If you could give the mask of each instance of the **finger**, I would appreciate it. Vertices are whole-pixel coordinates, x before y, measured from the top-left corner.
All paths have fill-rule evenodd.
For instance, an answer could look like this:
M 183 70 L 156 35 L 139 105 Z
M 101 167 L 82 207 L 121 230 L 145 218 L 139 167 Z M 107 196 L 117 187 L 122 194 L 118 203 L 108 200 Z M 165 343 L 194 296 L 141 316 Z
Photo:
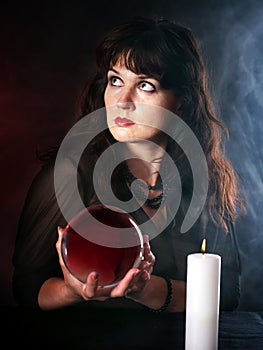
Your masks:
M 59 225 L 57 228 L 58 235 L 58 239 L 56 243 L 57 244 L 59 244 L 60 246 L 62 238 L 63 234 L 63 227 L 62 229 Z
M 89 274 L 86 281 L 86 284 L 83 285 L 83 294 L 82 296 L 84 300 L 88 300 L 93 298 L 95 297 L 98 286 L 98 284 L 99 274 L 95 271 Z
M 145 270 L 149 271 L 151 269 L 152 265 L 151 263 L 145 260 L 141 262 L 139 266 L 140 271 L 141 270 Z
M 151 250 L 145 255 L 144 256 L 144 260 L 149 262 L 150 264 L 154 264 L 155 262 L 155 257 Z
M 143 241 L 144 255 L 145 256 L 149 254 L 150 254 L 151 249 L 150 251 L 149 237 L 148 235 L 144 235 L 143 237 Z
M 65 233 L 65 232 L 59 225 L 57 229 L 58 233 L 58 239 L 56 243 L 56 249 L 58 253 L 60 265 L 65 267 L 64 262 L 62 258 L 61 250 L 62 240 Z
M 137 277 L 140 272 L 140 270 L 138 269 L 130 269 L 123 279 L 120 282 L 116 287 L 112 289 L 111 293 L 111 297 L 120 297 L 125 295 L 126 291 L 130 286 L 135 278 Z
M 145 234 L 143 237 L 143 240 L 144 244 L 143 242 L 144 250 L 143 254 L 144 256 L 144 260 L 151 261 L 155 260 L 155 258 L 152 252 L 151 251 L 149 240 L 149 236 Z
M 144 283 L 150 279 L 150 275 L 149 271 L 145 270 L 144 269 L 140 275 L 140 279 L 139 277 L 138 284 L 140 281 Z
M 149 243 L 149 235 L 145 234 L 143 236 L 143 243 Z
M 136 282 L 136 283 L 126 290 L 125 295 L 128 299 L 129 298 L 136 300 L 140 295 L 145 286 L 148 282 L 150 279 L 150 273 L 144 270 L 139 273 L 138 276 L 138 278 Z

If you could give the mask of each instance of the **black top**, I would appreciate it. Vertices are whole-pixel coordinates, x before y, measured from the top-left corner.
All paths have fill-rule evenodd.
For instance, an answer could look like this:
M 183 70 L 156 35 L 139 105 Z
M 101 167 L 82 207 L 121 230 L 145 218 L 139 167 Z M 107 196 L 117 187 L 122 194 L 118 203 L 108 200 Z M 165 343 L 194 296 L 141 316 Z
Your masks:
M 63 276 L 58 260 L 55 244 L 58 237 L 57 226 L 65 227 L 66 222 L 58 205 L 54 187 L 54 159 L 44 166 L 36 176 L 28 192 L 19 223 L 13 259 L 14 268 L 13 281 L 13 288 L 14 296 L 18 304 L 38 307 L 37 299 L 39 290 L 44 281 L 55 276 Z M 186 280 L 187 254 L 199 252 L 204 234 L 204 227 L 202 223 L 202 215 L 187 233 L 181 234 L 180 229 L 180 218 L 184 213 L 182 204 L 176 215 L 176 225 L 172 222 L 165 228 L 163 232 L 150 240 L 151 249 L 156 258 L 153 274 L 161 276 L 165 275 L 178 280 Z M 212 221 L 208 220 L 205 235 L 207 242 L 207 252 L 219 254 L 221 258 L 221 287 L 220 306 L 221 310 L 233 310 L 238 306 L 240 295 L 240 266 L 238 250 L 236 243 L 234 225 L 229 222 L 229 234 L 225 233 L 222 228 L 215 225 Z M 92 182 L 92 171 L 95 159 L 88 159 L 84 165 L 78 164 L 78 191 L 86 207 L 94 201 L 94 192 Z M 119 298 L 101 303 L 104 307 L 118 305 L 137 307 L 141 307 L 140 305 L 124 298 Z M 65 207 L 69 207 L 73 216 L 78 212 L 78 208 L 74 208 L 74 199 L 75 193 L 67 190 L 63 199 Z M 130 195 L 129 189 L 118 182 L 115 189 L 121 199 Z M 144 222 L 148 217 L 141 208 L 132 214 L 138 223 Z M 70 180 L 70 172 L 64 171 L 63 182 L 61 186 L 61 192 Z M 76 166 L 69 160 L 63 166 L 63 170 Z M 91 305 L 92 301 L 87 301 L 86 306 Z

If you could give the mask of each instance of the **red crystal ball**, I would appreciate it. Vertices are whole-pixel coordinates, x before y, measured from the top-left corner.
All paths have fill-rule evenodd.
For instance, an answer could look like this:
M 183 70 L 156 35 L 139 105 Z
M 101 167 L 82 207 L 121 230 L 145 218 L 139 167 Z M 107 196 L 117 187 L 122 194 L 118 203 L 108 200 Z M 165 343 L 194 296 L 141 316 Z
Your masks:
M 120 282 L 128 271 L 134 267 L 138 267 L 141 260 L 143 245 L 141 232 L 137 225 L 130 215 L 116 208 L 102 205 L 92 205 L 79 213 L 69 222 L 65 228 L 65 233 L 62 240 L 62 258 L 67 268 L 76 278 L 85 283 L 89 273 L 96 271 L 99 275 L 99 285 L 103 287 L 113 286 Z

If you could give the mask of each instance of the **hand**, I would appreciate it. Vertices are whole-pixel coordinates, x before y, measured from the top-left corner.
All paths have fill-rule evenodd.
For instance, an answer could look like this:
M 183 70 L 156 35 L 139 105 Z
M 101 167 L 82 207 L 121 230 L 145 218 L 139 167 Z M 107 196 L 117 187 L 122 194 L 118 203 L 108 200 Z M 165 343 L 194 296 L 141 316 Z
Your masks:
M 64 283 L 69 295 L 74 296 L 74 299 L 79 301 L 86 300 L 99 300 L 103 301 L 110 297 L 110 293 L 113 288 L 102 288 L 98 286 L 98 280 L 99 274 L 95 271 L 91 272 L 87 277 L 86 282 L 84 283 L 80 281 L 72 274 L 70 272 L 65 265 L 62 257 L 61 250 L 62 240 L 65 233 L 65 230 L 59 227 L 58 228 L 58 232 L 59 236 L 56 244 L 56 248 L 58 253 L 59 258 L 59 262 L 64 276 Z
M 98 285 L 98 275 L 95 271 L 90 273 L 87 278 L 86 283 L 83 283 L 70 273 L 64 263 L 61 252 L 61 246 L 63 237 L 65 233 L 64 229 L 58 226 L 58 239 L 56 243 L 56 247 L 59 259 L 59 262 L 64 276 L 64 280 L 65 286 L 69 291 L 70 294 L 75 295 L 75 298 L 81 300 L 86 300 L 92 298 L 94 298 L 95 294 L 95 290 L 97 289 Z
M 139 266 L 139 270 L 130 281 L 127 287 L 127 284 L 123 284 L 123 287 L 121 283 L 120 282 L 120 287 L 121 287 L 126 289 L 125 290 L 121 290 L 122 294 L 123 294 L 128 298 L 132 299 L 136 301 L 139 301 L 141 293 L 142 293 L 146 285 L 149 281 L 151 277 L 152 272 L 155 261 L 155 257 L 152 252 L 150 248 L 149 239 L 148 235 L 144 235 L 144 248 L 143 259 L 140 265 Z
M 144 259 L 138 268 L 130 269 L 120 283 L 116 286 L 109 288 L 102 288 L 98 286 L 98 273 L 95 271 L 90 273 L 87 278 L 86 283 L 83 283 L 71 274 L 66 267 L 62 258 L 61 251 L 61 244 L 63 236 L 65 232 L 62 228 L 58 228 L 59 237 L 56 246 L 60 263 L 64 277 L 64 283 L 70 294 L 74 296 L 76 300 L 100 300 L 102 301 L 111 298 L 124 296 L 131 292 L 138 293 L 143 289 L 150 277 L 155 259 L 151 252 L 147 236 L 144 237 Z

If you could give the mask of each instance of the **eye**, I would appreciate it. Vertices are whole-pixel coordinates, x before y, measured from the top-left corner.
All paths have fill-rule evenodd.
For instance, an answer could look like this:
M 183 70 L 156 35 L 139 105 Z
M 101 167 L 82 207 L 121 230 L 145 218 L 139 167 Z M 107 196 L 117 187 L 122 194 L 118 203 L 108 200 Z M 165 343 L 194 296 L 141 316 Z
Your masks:
M 146 81 L 144 81 L 140 83 L 139 86 L 140 89 L 147 92 L 152 92 L 156 90 L 155 86 L 153 84 Z
M 113 77 L 109 77 L 109 81 L 111 85 L 116 87 L 120 87 L 124 85 L 121 79 L 115 76 L 111 76 Z

